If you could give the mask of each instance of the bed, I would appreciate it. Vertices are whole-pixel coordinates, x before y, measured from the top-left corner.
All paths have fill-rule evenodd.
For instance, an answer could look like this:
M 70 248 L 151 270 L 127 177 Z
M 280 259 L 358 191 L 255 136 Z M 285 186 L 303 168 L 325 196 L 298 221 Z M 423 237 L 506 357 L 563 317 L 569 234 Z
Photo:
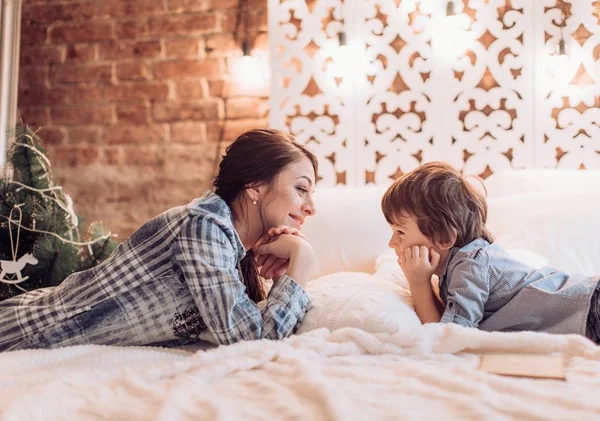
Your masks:
M 295 335 L 283 341 L 250 341 L 210 350 L 93 346 L 82 346 L 51 350 L 20 351 L 0 354 L 0 409 L 3 420 L 106 419 L 197 419 L 222 420 L 245 419 L 344 420 L 387 419 L 428 420 L 433 419 L 546 420 L 600 419 L 600 347 L 577 335 L 552 335 L 532 332 L 488 333 L 453 325 L 432 324 L 421 325 L 412 308 L 406 283 L 386 245 L 390 231 L 378 209 L 382 187 L 319 189 L 315 196 L 317 215 L 307 221 L 304 231 L 319 257 L 314 275 L 307 288 L 314 305 Z M 496 173 L 486 180 L 490 210 L 488 225 L 500 245 L 532 265 L 553 264 L 567 271 L 591 274 L 600 273 L 600 172 L 560 170 L 515 170 Z M 493 352 L 512 352 L 565 356 L 566 381 L 502 376 L 479 371 L 480 355 Z

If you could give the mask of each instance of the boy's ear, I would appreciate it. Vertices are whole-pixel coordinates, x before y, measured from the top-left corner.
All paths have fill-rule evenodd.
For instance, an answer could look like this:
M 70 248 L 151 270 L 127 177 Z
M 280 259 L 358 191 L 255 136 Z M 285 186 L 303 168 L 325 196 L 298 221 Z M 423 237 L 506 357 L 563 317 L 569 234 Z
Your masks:
M 438 244 L 438 247 L 442 250 L 448 250 L 450 249 L 455 245 L 457 237 L 457 233 L 455 229 L 452 229 L 451 236 L 450 240 L 447 242 Z

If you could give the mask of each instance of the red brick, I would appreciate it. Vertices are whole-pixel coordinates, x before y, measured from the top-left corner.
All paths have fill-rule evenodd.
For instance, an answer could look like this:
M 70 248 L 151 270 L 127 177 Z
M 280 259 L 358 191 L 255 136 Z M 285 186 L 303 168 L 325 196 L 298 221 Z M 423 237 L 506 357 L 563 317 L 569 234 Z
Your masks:
M 54 101 L 55 104 L 69 105 L 82 104 L 96 104 L 101 102 L 104 88 L 100 86 L 90 86 L 72 85 L 74 86 L 62 87 L 55 86 L 48 90 L 52 93 L 49 97 L 50 102 Z
M 66 131 L 63 129 L 55 127 L 42 127 L 38 132 L 38 134 L 41 139 L 44 146 L 56 145 L 60 145 L 66 142 Z
M 166 141 L 167 135 L 167 125 L 120 125 L 107 128 L 104 133 L 104 142 L 111 144 L 121 144 L 134 143 L 139 144 L 162 143 Z
M 148 123 L 149 118 L 149 107 L 145 104 L 120 104 L 122 105 L 117 105 L 116 110 L 117 119 L 119 123 L 144 124 Z
M 163 0 L 103 0 L 98 3 L 98 14 L 102 17 L 113 17 L 136 16 L 151 15 L 164 13 Z
M 220 9 L 224 9 L 237 8 L 239 4 L 239 0 L 212 0 L 211 9 L 212 10 Z
M 212 80 L 208 81 L 209 95 L 215 97 L 226 98 L 230 97 L 230 89 L 231 81 L 222 80 Z
M 46 5 L 38 4 L 28 5 L 28 7 L 24 7 L 22 13 L 24 21 L 30 20 L 34 22 L 48 24 L 61 21 L 72 21 L 89 19 L 93 18 L 96 12 L 96 7 L 95 2 L 72 2 L 67 4 L 52 4 Z
M 150 77 L 150 73 L 146 64 L 138 61 L 133 62 L 117 63 L 117 78 L 121 80 L 148 80 Z
M 103 150 L 104 154 L 103 155 L 102 163 L 108 165 L 116 165 L 122 163 L 122 157 L 123 153 L 121 147 L 108 147 Z
M 253 47 L 253 51 L 268 54 L 269 50 L 270 50 L 268 33 L 264 32 L 262 32 L 255 38 Z
M 209 122 L 207 125 L 207 141 L 216 142 L 220 141 L 231 142 L 237 138 L 238 136 L 246 131 L 257 128 L 263 128 L 268 127 L 268 121 L 265 119 L 246 119 L 242 120 L 232 120 L 226 121 L 222 139 L 220 138 L 221 132 L 222 122 Z
M 21 46 L 37 46 L 46 42 L 48 35 L 48 29 L 46 26 L 42 26 L 33 24 L 28 24 L 24 22 L 21 27 L 21 33 L 20 42 Z
M 268 32 L 269 30 L 269 26 L 268 15 L 267 10 L 262 10 L 258 13 L 257 18 L 257 26 L 258 26 L 257 30 L 260 32 Z
M 180 144 L 172 144 L 165 152 L 166 157 L 164 171 L 164 175 L 161 179 L 167 182 L 173 180 L 176 185 L 180 185 L 189 180 L 194 180 L 196 187 L 192 190 L 188 190 L 186 195 L 200 196 L 209 185 L 212 177 L 213 169 L 213 165 L 216 149 L 214 144 L 198 143 L 182 143 Z M 182 197 L 183 204 L 190 201 L 189 197 Z
M 109 64 L 102 64 L 100 65 L 62 65 L 52 66 L 50 69 L 50 77 L 51 81 L 63 83 L 81 83 L 104 82 L 109 82 L 112 77 L 112 66 Z
M 134 147 L 126 147 L 123 149 L 124 161 L 127 165 L 160 167 L 164 164 L 165 158 L 160 148 L 155 145 L 137 145 Z
M 68 46 L 66 58 L 70 61 L 74 61 L 91 62 L 96 60 L 96 44 L 72 44 Z
M 99 44 L 99 53 L 100 59 L 114 59 L 137 58 L 156 58 L 161 56 L 162 52 L 160 41 L 156 40 L 152 41 L 115 41 Z
M 247 0 L 247 6 L 250 10 L 259 11 L 266 11 L 268 6 L 268 0 Z
M 269 81 L 265 78 L 264 83 L 260 86 L 256 87 L 249 85 L 245 85 L 243 79 L 242 81 L 222 80 L 208 80 L 209 95 L 217 97 L 226 98 L 245 96 L 260 97 L 264 97 L 266 98 L 270 96 L 270 88 Z
M 167 53 L 167 57 L 180 58 L 198 58 L 200 49 L 199 47 L 201 40 L 194 38 L 189 39 L 169 39 L 165 41 Z
M 258 31 L 268 31 L 268 15 L 266 9 L 249 7 L 250 12 L 248 15 L 248 21 L 249 33 L 255 33 Z M 224 32 L 234 32 L 236 24 L 237 10 L 235 9 L 229 9 L 220 13 L 220 30 Z
M 214 120 L 222 118 L 223 110 L 222 101 L 213 100 L 198 104 L 173 104 L 169 103 L 159 104 L 155 104 L 153 110 L 153 116 L 156 121 L 165 121 L 169 122 L 191 120 Z
M 56 89 L 51 89 L 42 84 L 38 84 L 35 80 L 29 81 L 24 78 L 21 73 L 19 82 L 18 105 L 19 107 L 47 105 L 56 104 L 60 104 L 64 102 L 64 98 L 66 94 L 65 90 L 60 88 Z
M 89 124 L 97 123 L 107 125 L 111 123 L 113 114 L 113 108 L 109 105 L 100 105 L 98 106 L 88 106 L 66 107 L 55 107 L 51 109 L 51 117 L 54 124 L 66 125 Z
M 100 143 L 100 129 L 97 127 L 79 126 L 81 127 L 75 127 L 69 128 L 69 143 L 73 145 L 96 145 Z
M 204 87 L 201 81 L 193 80 L 187 81 L 176 81 L 176 91 L 178 99 L 182 101 L 194 101 L 202 99 L 206 95 Z
M 269 107 L 268 100 L 256 98 L 242 97 L 238 98 L 232 98 L 227 100 L 226 105 L 226 115 L 228 119 L 257 118 L 266 118 L 269 111 Z
M 116 102 L 127 101 L 142 101 L 146 100 L 159 101 L 164 101 L 168 98 L 169 89 L 167 84 L 163 82 L 141 82 L 137 83 L 120 84 L 108 87 L 102 91 L 102 99 L 106 101 L 112 101 Z
M 118 39 L 131 38 L 136 38 L 145 36 L 149 34 L 149 29 L 147 19 L 143 17 L 143 19 L 130 20 L 122 21 L 118 22 L 116 26 L 116 34 Z
M 28 107 L 20 110 L 20 119 L 26 124 L 33 127 L 45 126 L 50 124 L 50 115 L 48 107 Z
M 188 13 L 193 12 L 206 11 L 210 9 L 212 5 L 210 0 L 168 0 L 168 6 L 169 12 L 182 13 L 180 12 Z M 218 0 L 221 1 L 228 1 L 226 0 Z
M 216 78 L 222 75 L 224 71 L 224 63 L 221 61 L 212 59 L 210 60 L 175 60 L 156 63 L 154 67 L 154 74 L 156 78 L 163 79 L 170 79 L 190 77 L 195 77 Z
M 113 22 L 107 21 L 93 21 L 77 23 L 60 23 L 51 27 L 49 36 L 52 43 L 80 43 L 109 40 L 113 38 L 114 28 Z
M 206 140 L 206 123 L 202 122 L 178 122 L 171 125 L 171 142 L 180 143 L 204 143 Z
M 69 146 L 60 146 L 53 149 L 52 160 L 59 166 L 69 166 L 73 167 L 89 165 L 98 161 L 100 156 L 100 152 L 98 148 L 94 146 L 83 147 Z
M 213 13 L 208 14 L 192 15 L 168 15 L 157 17 L 149 18 L 149 30 L 151 34 L 163 36 L 170 35 L 179 35 L 197 33 L 208 33 L 217 31 L 217 16 Z
M 38 65 L 27 66 L 23 66 L 19 68 L 20 78 L 20 83 L 22 81 L 27 84 L 42 84 L 46 82 L 48 78 L 48 67 L 44 66 L 43 63 L 38 63 Z
M 45 64 L 56 64 L 65 62 L 66 50 L 65 46 L 52 45 L 30 46 L 23 45 L 20 49 L 20 65 L 30 65 L 42 63 Z
M 205 51 L 209 57 L 221 57 L 231 55 L 241 55 L 241 45 L 236 44 L 232 33 L 221 33 L 219 34 L 211 35 L 206 38 L 206 44 Z

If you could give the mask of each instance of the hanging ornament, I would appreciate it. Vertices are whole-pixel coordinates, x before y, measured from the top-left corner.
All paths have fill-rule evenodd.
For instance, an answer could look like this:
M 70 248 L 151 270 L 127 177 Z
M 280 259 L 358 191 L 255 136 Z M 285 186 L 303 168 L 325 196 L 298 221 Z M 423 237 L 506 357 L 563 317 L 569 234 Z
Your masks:
M 0 266 L 1 270 L 0 275 L 0 282 L 14 285 L 21 290 L 26 292 L 27 291 L 17 285 L 27 280 L 28 276 L 23 277 L 21 273 L 26 264 L 36 265 L 38 261 L 32 254 L 27 253 L 17 259 L 18 247 L 21 226 L 22 218 L 22 212 L 20 208 L 21 205 L 15 205 L 11 210 L 8 222 L 8 229 L 10 236 L 10 240 L 13 260 L 0 260 Z M 16 222 L 17 227 L 16 241 L 13 241 L 12 229 L 11 225 Z M 19 213 L 18 220 L 13 219 L 13 214 L 16 210 Z M 10 279 L 7 275 L 13 275 Z

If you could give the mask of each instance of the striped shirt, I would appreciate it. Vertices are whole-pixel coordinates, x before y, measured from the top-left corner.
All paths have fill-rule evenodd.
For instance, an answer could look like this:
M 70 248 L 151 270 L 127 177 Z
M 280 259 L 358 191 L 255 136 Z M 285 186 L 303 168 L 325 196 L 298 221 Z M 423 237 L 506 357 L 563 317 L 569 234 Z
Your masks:
M 461 248 L 453 248 L 440 280 L 440 297 L 445 304 L 445 309 L 440 322 L 455 323 L 469 327 L 476 327 L 488 331 L 537 331 L 564 334 L 586 334 L 586 326 L 592 296 L 599 280 L 598 276 L 569 275 L 552 267 L 531 268 L 513 258 L 500 247 L 481 239 L 477 239 Z
M 284 275 L 271 288 L 264 307 L 259 308 L 246 294 L 239 263 L 245 255 L 245 249 L 234 227 L 231 210 L 221 198 L 208 191 L 202 198 L 196 199 L 186 206 L 173 208 L 147 222 L 126 241 L 119 245 L 108 259 L 94 268 L 73 274 L 56 287 L 40 289 L 0 302 L 0 350 L 32 348 L 48 348 L 79 344 L 133 345 L 181 345 L 201 340 L 219 344 L 229 344 L 243 340 L 284 338 L 292 334 L 310 306 L 310 301 L 304 290 L 289 276 Z

